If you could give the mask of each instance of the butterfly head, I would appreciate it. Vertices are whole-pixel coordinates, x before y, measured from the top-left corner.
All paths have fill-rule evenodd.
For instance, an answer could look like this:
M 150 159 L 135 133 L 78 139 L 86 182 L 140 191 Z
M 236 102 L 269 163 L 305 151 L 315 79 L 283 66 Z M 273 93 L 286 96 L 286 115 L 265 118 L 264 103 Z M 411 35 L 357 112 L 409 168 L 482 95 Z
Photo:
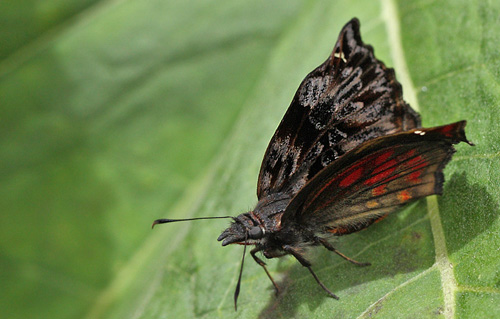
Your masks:
M 266 234 L 266 229 L 262 223 L 258 219 L 254 212 L 249 212 L 240 215 L 234 218 L 234 220 L 228 228 L 222 232 L 222 234 L 218 237 L 218 241 L 222 241 L 222 245 L 224 246 L 237 243 L 240 244 L 255 244 L 261 240 Z

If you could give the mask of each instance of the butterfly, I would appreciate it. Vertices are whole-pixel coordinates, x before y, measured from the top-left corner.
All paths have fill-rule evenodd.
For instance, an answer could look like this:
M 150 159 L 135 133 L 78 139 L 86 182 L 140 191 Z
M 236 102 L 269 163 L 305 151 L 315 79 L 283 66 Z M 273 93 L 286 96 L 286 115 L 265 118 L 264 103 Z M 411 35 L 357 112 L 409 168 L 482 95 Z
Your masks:
M 364 267 L 369 264 L 356 261 L 339 252 L 331 242 L 332 238 L 357 232 L 382 219 L 406 204 L 429 195 L 442 194 L 444 179 L 443 170 L 455 151 L 453 144 L 464 142 L 473 145 L 465 136 L 466 121 L 430 128 L 421 128 L 420 116 L 403 100 L 401 86 L 396 79 L 393 69 L 387 67 L 374 56 L 373 47 L 362 43 L 359 20 L 353 17 L 342 29 L 332 52 L 326 61 L 307 75 L 300 85 L 289 107 L 268 146 L 259 173 L 257 192 L 258 202 L 253 210 L 234 217 L 228 216 L 181 219 L 157 219 L 153 224 L 202 219 L 233 218 L 232 224 L 217 238 L 223 245 L 236 244 L 245 245 L 238 280 L 234 296 L 235 310 L 239 294 L 246 247 L 252 244 L 251 257 L 263 268 L 278 293 L 279 288 L 266 267 L 266 263 L 256 254 L 261 252 L 267 259 L 290 255 L 309 271 L 317 283 L 330 297 L 339 298 L 326 287 L 313 270 L 312 264 L 304 254 L 309 247 L 321 246 L 354 264 Z

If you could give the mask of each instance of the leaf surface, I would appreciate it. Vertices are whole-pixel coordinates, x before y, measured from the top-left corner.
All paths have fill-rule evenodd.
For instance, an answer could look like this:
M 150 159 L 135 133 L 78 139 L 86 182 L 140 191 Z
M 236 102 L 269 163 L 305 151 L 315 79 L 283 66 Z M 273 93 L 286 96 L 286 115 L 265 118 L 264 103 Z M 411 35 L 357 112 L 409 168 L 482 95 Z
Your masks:
M 40 41 L 32 52 L 28 49 L 16 56 L 16 50 L 0 65 L 1 131 L 1 206 L 5 208 L 0 221 L 2 287 L 10 293 L 0 298 L 0 304 L 9 317 L 92 318 L 357 318 L 496 317 L 500 312 L 500 227 L 498 203 L 500 199 L 500 118 L 500 59 L 497 53 L 500 40 L 500 6 L 492 1 L 309 1 L 247 2 L 223 1 L 168 2 L 159 1 L 101 2 Z M 362 39 L 373 46 L 377 57 L 395 68 L 407 101 L 421 112 L 424 127 L 467 119 L 467 135 L 477 146 L 459 145 L 451 163 L 446 167 L 444 195 L 420 201 L 361 232 L 340 238 L 335 247 L 355 260 L 372 262 L 372 267 L 358 268 L 325 250 L 317 249 L 311 255 L 316 273 L 341 301 L 329 299 L 303 267 L 289 256 L 267 261 L 283 292 L 277 299 L 263 270 L 247 257 L 237 313 L 232 300 L 242 253 L 241 247 L 223 247 L 215 240 L 227 224 L 223 221 L 201 221 L 160 226 L 150 233 L 149 226 L 154 218 L 167 217 L 236 215 L 253 208 L 257 176 L 265 148 L 303 77 L 327 57 L 343 24 L 355 15 L 361 20 Z

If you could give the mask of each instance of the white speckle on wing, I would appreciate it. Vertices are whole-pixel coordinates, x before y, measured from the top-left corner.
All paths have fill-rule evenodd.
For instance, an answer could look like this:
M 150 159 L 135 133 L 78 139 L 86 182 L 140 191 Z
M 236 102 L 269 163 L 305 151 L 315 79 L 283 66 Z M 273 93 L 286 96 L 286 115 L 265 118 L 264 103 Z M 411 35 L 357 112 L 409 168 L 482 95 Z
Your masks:
M 346 60 L 344 52 L 340 51 L 342 52 L 335 52 L 334 55 L 335 58 L 340 58 L 342 59 L 344 63 L 348 61 Z
M 331 76 L 325 76 L 323 77 L 315 77 L 306 79 L 302 84 L 300 89 L 299 98 L 299 103 L 305 107 L 314 108 L 315 105 L 317 105 L 320 99 L 328 88 L 332 80 Z

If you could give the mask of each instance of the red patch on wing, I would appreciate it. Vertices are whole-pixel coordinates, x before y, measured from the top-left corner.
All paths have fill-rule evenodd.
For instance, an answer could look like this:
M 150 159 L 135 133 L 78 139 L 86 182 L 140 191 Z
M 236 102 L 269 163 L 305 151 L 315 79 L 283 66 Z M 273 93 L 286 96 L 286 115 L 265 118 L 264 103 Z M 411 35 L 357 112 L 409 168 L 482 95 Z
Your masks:
M 419 155 L 407 161 L 407 166 L 411 167 L 415 166 L 419 164 L 420 165 L 415 168 L 417 169 L 423 167 L 422 164 L 424 164 L 424 167 L 426 162 L 423 157 Z
M 349 186 L 358 180 L 362 175 L 364 168 L 362 167 L 360 167 L 349 173 L 348 174 L 345 178 L 340 181 L 339 186 L 341 187 L 345 187 Z
M 421 182 L 420 177 L 422 173 L 422 171 L 416 171 L 411 173 L 406 177 L 407 181 L 414 183 L 418 183 Z
M 364 184 L 368 186 L 370 186 L 378 182 L 382 181 L 386 179 L 393 173 L 396 168 L 397 167 L 391 167 L 376 175 L 364 181 Z
M 415 150 L 413 149 L 405 153 L 398 156 L 398 162 L 402 162 L 407 161 L 407 160 L 415 155 Z
M 375 160 L 375 164 L 376 166 L 380 165 L 385 162 L 387 161 L 387 160 L 394 152 L 393 150 L 389 150 L 384 153 L 378 156 Z
M 379 173 L 380 172 L 384 171 L 391 167 L 395 167 L 396 164 L 397 166 L 397 161 L 394 159 L 391 160 L 375 168 L 372 173 L 375 174 Z
M 454 127 L 454 125 L 447 125 L 443 127 L 442 126 L 441 132 L 445 132 L 443 133 L 450 132 Z
M 438 131 L 448 137 L 452 135 L 450 133 L 455 127 L 455 125 L 448 125 L 444 126 Z
M 339 183 L 339 187 L 346 187 L 350 185 L 360 178 L 366 166 L 366 163 L 373 161 L 374 155 L 371 155 L 365 159 L 357 162 L 348 169 L 340 174 L 338 178 L 332 179 L 321 188 L 316 194 L 321 194 L 326 189 L 332 185 L 332 183 L 336 182 L 337 180 L 342 179 Z
M 413 172 L 406 176 L 406 180 L 410 182 L 416 183 L 420 182 L 420 176 L 422 175 L 423 171 L 422 169 L 426 167 L 428 164 L 426 160 L 421 156 L 420 155 L 408 160 L 406 164 L 404 165 L 413 171 Z

